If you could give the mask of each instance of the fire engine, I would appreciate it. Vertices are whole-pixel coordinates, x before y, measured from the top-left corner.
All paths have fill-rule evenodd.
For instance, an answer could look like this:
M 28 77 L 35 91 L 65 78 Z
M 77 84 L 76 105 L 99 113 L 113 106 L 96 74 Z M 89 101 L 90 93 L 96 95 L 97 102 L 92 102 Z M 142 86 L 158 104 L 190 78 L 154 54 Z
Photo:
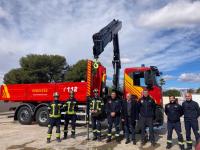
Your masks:
M 48 122 L 48 114 L 47 107 L 49 103 L 53 101 L 53 93 L 57 91 L 60 95 L 60 101 L 63 102 L 69 97 L 69 90 L 73 90 L 75 93 L 75 98 L 78 100 L 80 108 L 80 113 L 78 115 L 86 116 L 85 121 L 88 118 L 87 111 L 82 111 L 86 109 L 81 109 L 86 106 L 88 98 L 92 96 L 93 89 L 97 88 L 100 96 L 102 96 L 109 93 L 105 93 L 106 85 L 106 68 L 97 61 L 106 46 L 111 42 L 113 42 L 113 60 L 112 62 L 114 71 L 113 76 L 113 86 L 114 90 L 119 91 L 119 78 L 121 66 L 118 33 L 122 26 L 122 22 L 118 20 L 112 20 L 109 24 L 93 35 L 93 42 L 94 44 L 93 49 L 94 61 L 88 59 L 87 66 L 87 77 L 84 81 L 76 82 L 47 83 L 27 84 L 5 84 L 1 85 L 0 94 L 0 100 L 12 102 L 18 102 L 22 103 L 15 109 L 14 119 L 19 121 L 22 124 L 30 124 L 35 121 L 42 126 L 46 126 Z M 162 91 L 157 81 L 157 79 L 160 75 L 158 68 L 154 66 L 146 67 L 143 65 L 140 67 L 125 68 L 124 75 L 123 94 L 130 93 L 139 99 L 141 97 L 143 89 L 148 89 L 150 95 L 156 103 L 157 105 L 155 123 L 155 125 L 162 125 L 163 121 L 163 114 Z

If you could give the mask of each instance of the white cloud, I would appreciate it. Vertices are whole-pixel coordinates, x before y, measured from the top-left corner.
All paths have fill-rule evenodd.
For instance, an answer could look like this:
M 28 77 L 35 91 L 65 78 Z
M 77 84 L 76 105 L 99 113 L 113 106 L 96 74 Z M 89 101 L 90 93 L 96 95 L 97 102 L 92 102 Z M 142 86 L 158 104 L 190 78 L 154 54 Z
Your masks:
M 72 64 L 81 59 L 93 59 L 92 52 L 92 35 L 98 31 L 107 24 L 114 18 L 118 19 L 122 21 L 122 29 L 119 33 L 119 41 L 122 65 L 121 74 L 121 78 L 123 75 L 123 71 L 125 67 L 130 67 L 139 66 L 144 63 L 146 66 L 153 65 L 158 66 L 161 70 L 172 70 L 181 65 L 188 62 L 194 61 L 200 58 L 200 51 L 199 46 L 195 47 L 195 40 L 192 39 L 200 33 L 198 28 L 189 28 L 189 30 L 181 30 L 167 34 L 165 33 L 165 26 L 163 26 L 164 29 L 150 29 L 146 26 L 138 26 L 138 18 L 147 12 L 158 12 L 166 7 L 179 7 L 179 1 L 175 2 L 163 3 L 159 0 L 154 1 L 150 0 L 140 1 L 142 0 L 119 0 L 115 2 L 108 0 L 95 1 L 91 0 L 73 1 L 68 0 L 40 1 L 17 0 L 17 1 L 8 0 L 0 4 L 0 13 L 4 11 L 4 16 L 9 16 L 0 21 L 0 44 L 0 67 L 3 74 L 12 68 L 19 67 L 18 61 L 20 57 L 30 53 L 44 54 L 42 53 L 64 55 L 69 63 Z M 112 76 L 113 72 L 112 66 L 113 52 L 112 43 L 110 43 L 100 57 L 100 61 L 106 66 L 107 70 L 108 76 Z M 182 2 L 189 6 L 193 5 L 194 9 L 200 5 L 196 2 Z M 157 36 L 161 31 L 161 35 Z
M 168 80 L 172 80 L 176 78 L 175 76 L 169 75 L 163 75 L 162 78 L 167 81 Z
M 9 15 L 5 10 L 4 11 L 2 7 L 0 7 L 0 19 L 4 18 L 5 19 L 9 19 Z
M 121 58 L 121 63 L 126 64 L 128 64 L 132 62 L 133 61 L 129 58 Z
M 200 73 L 183 73 L 179 76 L 178 80 L 180 81 L 187 82 L 200 82 Z
M 177 0 L 171 2 L 167 5 L 157 10 L 155 10 L 148 12 L 148 11 L 140 16 L 138 24 L 145 27 L 158 28 L 165 28 L 184 27 L 189 27 L 198 26 L 200 23 L 200 12 L 199 14 L 200 6 L 200 2 L 198 1 L 181 0 Z

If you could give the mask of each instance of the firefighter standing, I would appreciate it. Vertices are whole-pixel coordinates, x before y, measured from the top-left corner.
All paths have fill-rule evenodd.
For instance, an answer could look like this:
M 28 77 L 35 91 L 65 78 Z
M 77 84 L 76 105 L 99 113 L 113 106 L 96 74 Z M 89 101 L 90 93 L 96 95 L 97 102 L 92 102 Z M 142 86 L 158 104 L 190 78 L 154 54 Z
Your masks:
M 93 140 L 96 140 L 101 141 L 101 123 L 103 116 L 102 117 L 103 113 L 104 105 L 103 99 L 98 96 L 98 89 L 94 89 L 94 97 L 91 99 L 90 104 L 91 119 L 92 123 L 93 136 Z
M 194 133 L 196 140 L 196 144 L 199 139 L 200 138 L 198 122 L 198 118 L 200 115 L 200 109 L 198 103 L 192 100 L 192 95 L 189 93 L 188 92 L 185 96 L 186 100 L 182 105 L 184 114 L 184 119 L 186 134 L 187 149 L 189 150 L 192 149 L 191 131 L 191 127 L 193 129 L 193 133 Z
M 112 133 L 111 135 L 112 129 L 113 123 L 115 127 L 115 133 L 116 131 L 115 135 L 117 143 L 118 142 L 120 142 L 119 136 L 120 130 L 120 119 L 121 107 L 121 103 L 119 99 L 117 98 L 116 91 L 112 91 L 111 96 L 111 97 L 106 104 L 106 113 L 108 121 L 108 135 L 107 142 L 110 142 L 111 141 Z
M 125 132 L 126 140 L 125 144 L 128 144 L 130 141 L 129 137 L 130 133 L 131 132 L 133 144 L 136 145 L 135 132 L 136 120 L 138 120 L 138 113 L 137 102 L 134 98 L 133 100 L 130 93 L 127 93 L 126 97 L 126 101 L 123 102 L 122 107 L 122 115 L 121 113 L 122 118 L 122 122 L 124 122 L 125 128 Z
M 59 102 L 59 95 L 56 91 L 53 95 L 54 99 L 54 102 L 51 104 L 50 105 L 48 108 L 49 112 L 49 123 L 48 128 L 47 143 L 50 143 L 50 141 L 52 134 L 53 127 L 56 126 L 56 138 L 58 142 L 61 142 L 60 137 L 60 130 L 61 114 L 61 106 L 62 106 Z
M 67 99 L 64 105 L 63 105 L 65 113 L 64 131 L 64 139 L 67 139 L 68 130 L 68 126 L 70 119 L 71 121 L 71 126 L 72 128 L 71 133 L 71 137 L 74 138 L 75 138 L 75 134 L 76 122 L 77 117 L 76 113 L 78 109 L 78 105 L 77 101 L 74 97 L 74 91 L 70 90 L 72 91 L 69 91 L 69 97 L 70 95 L 69 99 Z
M 175 97 L 173 96 L 171 96 L 169 97 L 170 103 L 166 104 L 165 109 L 165 113 L 167 116 L 167 128 L 168 132 L 167 137 L 167 144 L 166 148 L 169 149 L 172 147 L 172 135 L 174 128 L 176 132 L 178 137 L 179 145 L 180 149 L 183 150 L 184 150 L 184 145 L 182 133 L 181 127 L 180 118 L 183 114 L 183 111 L 182 106 L 177 103 Z
M 141 135 L 142 143 L 140 144 L 144 145 L 146 142 L 146 135 L 145 137 L 146 126 L 150 127 L 149 128 L 149 135 L 150 133 L 149 137 L 150 141 L 153 146 L 155 145 L 155 140 L 153 126 L 153 120 L 155 116 L 156 103 L 155 105 L 155 103 L 149 95 L 148 90 L 144 90 L 143 93 L 143 97 L 139 100 L 138 104 L 139 108 L 140 119 L 141 129 Z

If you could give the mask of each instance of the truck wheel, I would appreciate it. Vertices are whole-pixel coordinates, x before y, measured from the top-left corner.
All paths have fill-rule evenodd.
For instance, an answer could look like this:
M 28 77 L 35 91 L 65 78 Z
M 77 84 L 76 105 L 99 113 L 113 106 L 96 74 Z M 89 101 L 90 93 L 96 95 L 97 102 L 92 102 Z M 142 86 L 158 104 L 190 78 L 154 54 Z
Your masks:
M 30 108 L 26 107 L 28 106 L 24 106 L 20 108 L 18 112 L 17 117 L 20 123 L 26 125 L 28 125 L 32 123 L 32 116 Z
M 41 126 L 48 126 L 49 119 L 49 115 L 47 107 L 42 107 L 38 109 L 36 113 L 36 122 Z

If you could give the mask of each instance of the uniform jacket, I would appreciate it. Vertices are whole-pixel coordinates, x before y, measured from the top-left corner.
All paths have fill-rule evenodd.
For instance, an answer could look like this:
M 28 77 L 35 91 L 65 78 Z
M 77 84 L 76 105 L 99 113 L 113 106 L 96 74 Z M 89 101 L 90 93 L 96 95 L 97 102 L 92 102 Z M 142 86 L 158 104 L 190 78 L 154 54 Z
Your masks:
M 74 98 L 71 98 L 67 99 L 64 105 L 63 105 L 65 113 L 68 115 L 75 115 L 78 110 L 78 101 Z
M 173 103 L 169 103 L 165 105 L 165 114 L 167 115 L 168 121 L 169 122 L 173 123 L 178 122 L 180 121 L 180 117 L 183 115 L 183 111 L 182 106 L 178 104 L 175 102 Z
M 107 116 L 110 116 L 111 114 L 111 112 L 115 112 L 116 114 L 116 116 L 120 116 L 121 112 L 121 100 L 116 98 L 116 99 L 113 100 L 112 98 L 109 98 L 106 104 L 105 109 Z
M 60 102 L 55 102 L 55 101 L 51 103 L 50 103 L 48 107 L 49 113 L 49 117 L 52 118 L 60 118 L 61 116 L 61 110 L 62 104 L 58 103 Z
M 187 101 L 183 102 L 182 107 L 183 107 L 184 117 L 186 120 L 195 119 L 197 119 L 200 115 L 200 109 L 198 103 L 192 100 L 191 101 Z
M 139 108 L 139 112 L 140 116 L 145 117 L 155 117 L 155 113 L 156 105 L 153 99 L 149 96 L 147 97 L 143 97 L 139 100 L 138 104 Z
M 94 110 L 98 112 L 90 114 L 93 116 L 100 116 L 104 111 L 104 102 L 102 98 L 100 97 L 95 97 L 97 98 L 94 97 L 90 99 L 90 110 Z

